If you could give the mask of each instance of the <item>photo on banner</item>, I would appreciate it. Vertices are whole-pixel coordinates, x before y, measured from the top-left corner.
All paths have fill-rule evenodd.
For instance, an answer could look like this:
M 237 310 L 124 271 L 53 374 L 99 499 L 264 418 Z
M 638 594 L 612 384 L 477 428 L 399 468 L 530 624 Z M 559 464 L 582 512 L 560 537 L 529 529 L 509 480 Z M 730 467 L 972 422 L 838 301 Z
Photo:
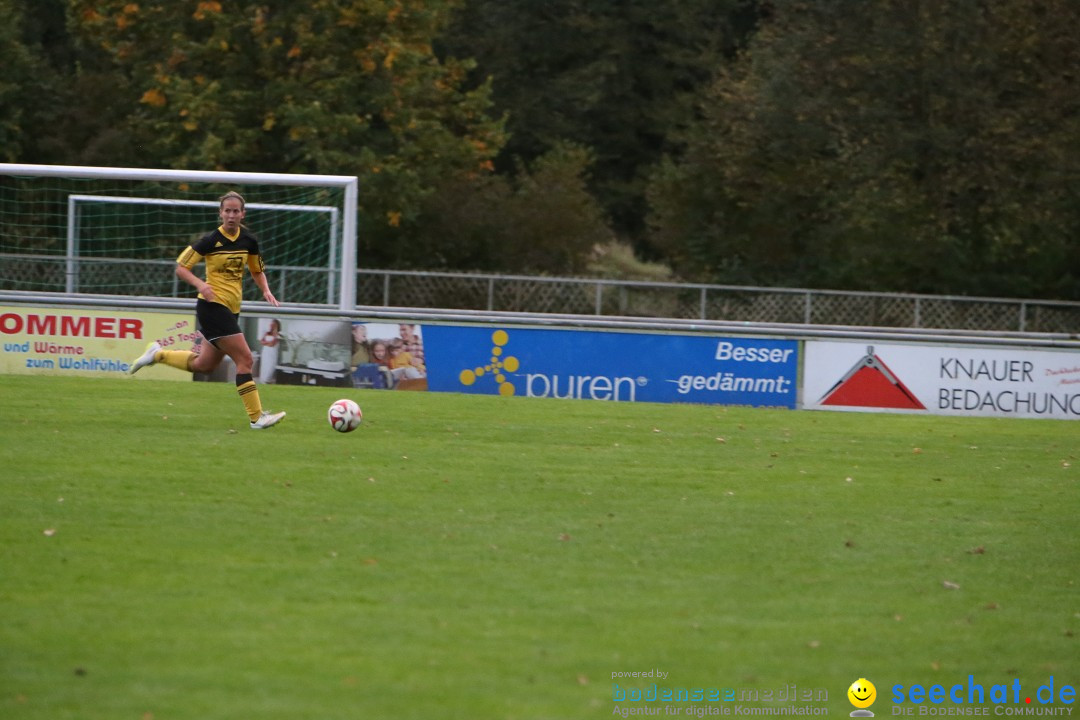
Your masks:
M 351 325 L 352 351 L 350 362 L 353 387 L 367 389 L 387 389 L 425 391 L 429 389 L 427 361 L 422 328 L 419 324 L 403 323 L 356 322 Z
M 278 384 L 347 387 L 351 386 L 350 368 L 351 330 L 349 322 L 342 320 L 314 320 L 295 318 L 281 318 L 276 324 L 261 318 L 255 333 L 259 337 L 255 342 L 249 341 L 260 355 L 257 370 L 259 377 L 268 377 Z M 268 342 L 276 332 L 276 345 L 265 345 L 264 341 Z

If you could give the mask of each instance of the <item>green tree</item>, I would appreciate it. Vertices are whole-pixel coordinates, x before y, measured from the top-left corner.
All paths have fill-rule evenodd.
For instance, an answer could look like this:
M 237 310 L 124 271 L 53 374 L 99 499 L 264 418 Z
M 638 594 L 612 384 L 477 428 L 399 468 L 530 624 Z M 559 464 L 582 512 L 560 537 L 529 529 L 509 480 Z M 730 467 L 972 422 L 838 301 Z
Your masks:
M 31 163 L 86 165 L 131 165 L 138 157 L 137 147 L 131 140 L 126 121 L 132 106 L 116 100 L 125 97 L 126 85 L 123 76 L 115 71 L 104 54 L 81 45 L 69 29 L 66 0 L 0 0 L 0 14 L 9 13 L 0 24 L 17 45 L 1 44 L 17 53 L 3 60 L 4 76 L 0 83 L 10 83 L 11 97 L 0 100 L 0 113 L 17 114 L 16 132 L 19 139 L 2 143 L 10 159 Z
M 49 93 L 39 89 L 50 87 L 52 76 L 36 44 L 26 0 L 0 0 L 0 65 L 3 69 L 0 79 L 0 160 L 10 162 L 22 159 L 33 142 L 32 130 L 37 114 L 36 110 L 50 100 Z M 30 88 L 38 88 L 39 92 L 31 92 Z
M 486 174 L 505 139 L 501 122 L 490 115 L 489 87 L 465 87 L 469 61 L 436 59 L 430 43 L 443 27 L 453 3 L 412 0 L 313 0 L 303 3 L 275 1 L 226 3 L 210 0 L 190 2 L 103 0 L 71 0 L 72 16 L 82 36 L 109 56 L 132 90 L 118 101 L 133 109 L 128 129 L 145 150 L 141 164 L 236 170 L 357 174 L 361 180 L 361 238 L 388 263 L 400 260 L 424 198 L 447 174 Z
M 676 3 L 658 3 L 646 0 L 466 0 L 439 44 L 445 54 L 476 58 L 478 75 L 492 78 L 496 108 L 507 114 L 510 138 L 496 165 L 503 171 L 513 173 L 522 161 L 530 163 L 564 141 L 586 146 L 594 154 L 590 187 L 609 215 L 615 233 L 638 240 L 644 227 L 644 188 L 648 170 L 665 151 L 678 152 L 670 143 L 673 130 L 688 122 L 693 113 L 692 98 L 726 61 L 753 26 L 756 3 L 749 0 L 682 0 Z
M 14 0 L 0 0 L 0 63 L 5 69 L 4 75 L 0 79 L 0 147 L 3 154 L 0 159 L 9 162 L 18 157 L 22 138 L 22 118 L 24 109 L 19 102 L 21 94 L 20 77 L 25 83 L 32 75 L 32 63 L 28 53 L 19 36 L 19 30 L 21 26 L 21 15 L 14 6 Z
M 1077 254 L 1070 239 L 1078 231 L 1076 152 L 1080 119 L 1075 71 L 1080 65 L 1080 41 L 1066 29 L 1080 18 L 1080 7 L 1065 0 L 1034 4 L 1022 0 L 914 2 L 891 0 L 801 2 L 776 0 L 774 10 L 736 66 L 724 70 L 702 98 L 702 120 L 686 132 L 687 153 L 666 163 L 650 184 L 651 237 L 684 271 L 721 281 L 958 293 L 1076 296 Z
M 432 266 L 443 266 L 505 272 L 556 274 L 576 274 L 584 271 L 595 246 L 610 241 L 610 232 L 602 209 L 588 190 L 587 183 L 591 157 L 585 149 L 565 143 L 556 146 L 529 165 L 520 167 L 514 175 L 489 175 L 472 178 L 450 179 L 429 197 L 415 246 L 417 260 Z

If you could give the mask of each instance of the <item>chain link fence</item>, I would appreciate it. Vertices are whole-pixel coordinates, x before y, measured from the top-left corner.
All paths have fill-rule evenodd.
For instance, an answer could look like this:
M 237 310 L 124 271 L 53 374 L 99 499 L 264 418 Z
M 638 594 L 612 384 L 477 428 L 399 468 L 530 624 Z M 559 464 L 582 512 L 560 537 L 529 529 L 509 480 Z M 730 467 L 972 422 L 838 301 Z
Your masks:
M 752 287 L 460 273 L 375 270 L 357 271 L 356 304 L 366 306 L 684 319 L 760 323 L 782 323 L 871 327 L 1054 333 L 1080 332 L 1080 303 L 1073 302 Z M 158 297 L 194 297 L 194 290 L 175 279 L 173 261 L 96 258 L 67 259 L 63 256 L 0 254 L 0 290 L 63 292 L 70 273 L 99 293 Z M 268 268 L 267 276 L 276 296 L 284 302 L 327 304 L 328 269 L 289 266 Z M 100 289 L 115 284 L 114 292 Z

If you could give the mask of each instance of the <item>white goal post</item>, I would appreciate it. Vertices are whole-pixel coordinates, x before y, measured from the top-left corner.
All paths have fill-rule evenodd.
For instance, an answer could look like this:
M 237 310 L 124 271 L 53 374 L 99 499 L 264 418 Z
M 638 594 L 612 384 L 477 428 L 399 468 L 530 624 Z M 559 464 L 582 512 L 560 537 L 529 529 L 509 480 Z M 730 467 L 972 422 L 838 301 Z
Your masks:
M 335 299 L 340 310 L 352 311 L 356 303 L 358 178 L 351 176 L 269 173 L 97 167 L 0 163 L 0 175 L 15 178 L 41 178 L 76 179 L 141 183 L 171 183 L 181 188 L 191 184 L 226 185 L 232 187 L 281 186 L 332 190 L 341 200 L 340 206 L 279 202 L 247 202 L 248 209 L 318 214 L 328 217 L 329 236 L 326 249 L 329 296 L 326 303 L 333 306 Z M 167 197 L 142 197 L 115 191 L 99 194 L 63 190 L 67 201 L 66 237 L 57 240 L 63 243 L 66 292 L 77 292 L 80 257 L 79 206 L 91 203 L 180 207 L 217 207 L 217 200 Z
M 91 204 L 119 204 L 182 207 L 203 207 L 217 209 L 219 201 L 101 195 L 87 195 L 73 194 L 68 196 L 68 215 L 66 240 L 67 250 L 66 291 L 70 294 L 78 291 L 78 261 L 80 246 L 80 205 Z M 306 212 L 325 213 L 330 217 L 328 238 L 329 258 L 329 278 L 327 304 L 335 303 L 334 274 L 338 269 L 338 234 L 340 226 L 340 209 L 334 206 L 302 205 L 279 203 L 252 203 L 245 203 L 246 210 L 278 210 L 286 212 Z

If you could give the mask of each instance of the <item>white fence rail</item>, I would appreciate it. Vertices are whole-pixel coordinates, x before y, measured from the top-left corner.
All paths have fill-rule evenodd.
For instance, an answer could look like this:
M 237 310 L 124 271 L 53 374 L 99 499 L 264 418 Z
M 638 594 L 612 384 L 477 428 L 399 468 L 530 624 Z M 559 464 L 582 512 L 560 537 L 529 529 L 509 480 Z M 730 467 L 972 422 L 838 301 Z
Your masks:
M 262 301 L 245 301 L 244 314 L 256 316 L 374 321 L 515 326 L 583 328 L 692 334 L 697 333 L 791 338 L 796 339 L 832 339 L 863 340 L 873 342 L 898 341 L 1080 350 L 1080 336 L 1070 333 L 1009 332 L 955 329 L 865 327 L 821 324 L 751 323 L 736 321 L 585 315 L 456 309 L 373 306 L 359 306 L 348 313 L 327 304 L 288 304 L 275 308 Z M 73 297 L 64 293 L 0 291 L 0 305 L 21 305 L 94 308 L 118 308 L 194 313 L 194 303 L 188 298 L 159 298 L 99 295 L 80 295 Z
M 426 272 L 362 269 L 355 274 L 354 307 L 407 308 L 683 320 L 1001 332 L 1080 333 L 1080 302 L 969 297 L 672 283 L 440 272 Z M 79 267 L 72 269 L 72 258 L 56 255 L 0 254 L 0 290 L 36 292 L 64 292 L 70 271 L 92 278 L 98 288 L 114 280 L 117 294 L 145 297 L 191 297 L 191 290 L 175 280 L 172 260 L 153 261 L 112 258 L 74 258 Z M 270 266 L 268 276 L 276 295 L 286 303 L 325 304 L 328 268 Z M 347 310 L 347 302 L 335 306 Z

